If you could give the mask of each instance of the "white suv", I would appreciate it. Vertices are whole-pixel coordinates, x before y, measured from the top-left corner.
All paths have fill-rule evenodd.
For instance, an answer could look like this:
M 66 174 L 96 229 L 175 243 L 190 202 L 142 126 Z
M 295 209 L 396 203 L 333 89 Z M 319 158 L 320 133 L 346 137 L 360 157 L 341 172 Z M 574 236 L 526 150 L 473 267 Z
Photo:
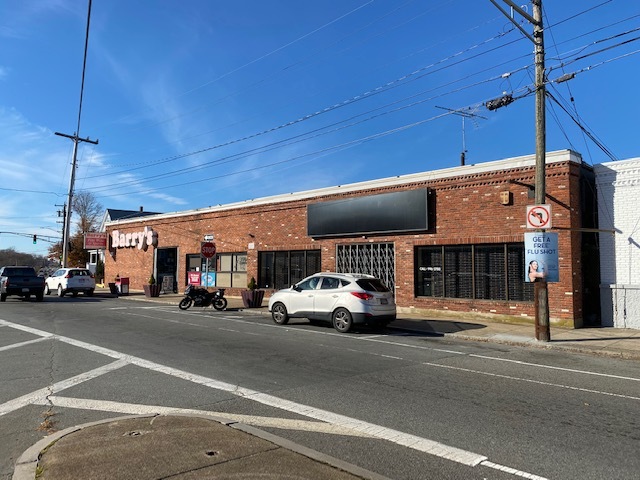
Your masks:
M 67 293 L 71 293 L 75 297 L 79 292 L 83 292 L 87 296 L 93 296 L 95 288 L 95 280 L 94 276 L 88 269 L 78 268 L 60 268 L 51 276 L 45 279 L 44 295 L 49 295 L 52 291 L 56 291 L 59 297 L 63 297 Z
M 370 275 L 323 272 L 308 277 L 292 287 L 276 292 L 270 297 L 268 307 L 276 324 L 285 325 L 291 317 L 303 317 L 313 320 L 329 321 L 338 332 L 346 333 L 356 324 L 368 324 L 384 326 L 396 319 L 396 307 L 393 293 L 378 279 Z

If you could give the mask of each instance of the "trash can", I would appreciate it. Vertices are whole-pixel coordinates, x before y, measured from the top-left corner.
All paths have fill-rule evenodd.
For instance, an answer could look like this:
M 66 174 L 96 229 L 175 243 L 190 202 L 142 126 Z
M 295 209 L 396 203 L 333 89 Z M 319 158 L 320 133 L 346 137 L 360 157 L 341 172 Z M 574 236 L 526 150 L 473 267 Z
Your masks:
M 116 285 L 118 289 L 119 295 L 128 295 L 129 293 L 129 286 L 130 282 L 128 277 L 121 277 L 118 282 L 116 280 Z

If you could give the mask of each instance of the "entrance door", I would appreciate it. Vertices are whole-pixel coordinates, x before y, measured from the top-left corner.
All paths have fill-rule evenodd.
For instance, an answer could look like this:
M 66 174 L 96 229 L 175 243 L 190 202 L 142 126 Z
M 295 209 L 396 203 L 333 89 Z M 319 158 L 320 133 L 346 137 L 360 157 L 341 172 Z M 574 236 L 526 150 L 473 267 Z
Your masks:
M 157 281 L 162 287 L 162 291 L 167 292 L 178 293 L 177 282 L 177 248 L 158 248 L 156 251 L 156 277 Z
M 336 263 L 336 272 L 349 273 L 357 273 L 373 275 L 378 278 L 392 291 L 394 291 L 395 283 L 395 264 L 394 243 L 368 243 L 366 244 L 346 244 L 337 246 Z

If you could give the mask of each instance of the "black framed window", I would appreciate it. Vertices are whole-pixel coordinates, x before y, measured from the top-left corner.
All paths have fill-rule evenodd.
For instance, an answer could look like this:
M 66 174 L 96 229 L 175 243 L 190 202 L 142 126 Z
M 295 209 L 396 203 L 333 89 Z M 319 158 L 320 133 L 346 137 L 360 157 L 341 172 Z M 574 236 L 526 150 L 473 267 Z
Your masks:
M 475 298 L 480 299 L 503 300 L 507 300 L 507 292 L 505 278 L 505 250 L 504 245 L 479 245 L 474 247 L 474 284 Z
M 416 253 L 417 268 L 416 277 L 417 278 L 416 291 L 417 296 L 425 296 L 440 297 L 444 296 L 443 256 L 443 251 L 442 247 L 419 247 Z
M 507 283 L 508 299 L 534 302 L 534 283 L 524 281 L 525 273 L 525 262 L 524 245 L 520 244 L 507 244 Z
M 533 301 L 533 284 L 524 281 L 524 244 L 489 244 L 483 245 L 425 246 L 415 248 L 415 296 L 459 298 L 491 300 Z
M 457 298 L 473 298 L 473 293 L 472 246 L 451 246 L 444 249 L 444 255 L 445 296 Z
M 277 289 L 286 288 L 298 282 L 308 276 L 321 271 L 321 259 L 320 250 L 306 250 L 304 251 L 288 251 L 266 252 L 259 252 L 258 259 L 258 269 L 259 273 L 258 284 L 259 288 L 272 288 Z

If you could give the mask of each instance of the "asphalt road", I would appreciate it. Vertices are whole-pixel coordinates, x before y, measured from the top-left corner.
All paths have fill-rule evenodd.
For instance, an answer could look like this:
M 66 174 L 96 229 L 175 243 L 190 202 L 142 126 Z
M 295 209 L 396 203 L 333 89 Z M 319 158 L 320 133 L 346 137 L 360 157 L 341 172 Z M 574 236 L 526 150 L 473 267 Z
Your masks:
M 51 431 L 106 418 L 172 409 L 215 413 L 238 420 L 393 479 L 502 479 L 535 478 L 564 479 L 636 479 L 640 470 L 640 365 L 636 362 L 484 343 L 462 342 L 392 330 L 363 330 L 344 335 L 330 328 L 296 320 L 286 327 L 274 325 L 268 317 L 244 312 L 183 311 L 171 306 L 106 297 L 78 298 L 47 297 L 43 303 L 9 299 L 0 306 L 0 479 L 10 479 L 15 461 L 24 450 Z

